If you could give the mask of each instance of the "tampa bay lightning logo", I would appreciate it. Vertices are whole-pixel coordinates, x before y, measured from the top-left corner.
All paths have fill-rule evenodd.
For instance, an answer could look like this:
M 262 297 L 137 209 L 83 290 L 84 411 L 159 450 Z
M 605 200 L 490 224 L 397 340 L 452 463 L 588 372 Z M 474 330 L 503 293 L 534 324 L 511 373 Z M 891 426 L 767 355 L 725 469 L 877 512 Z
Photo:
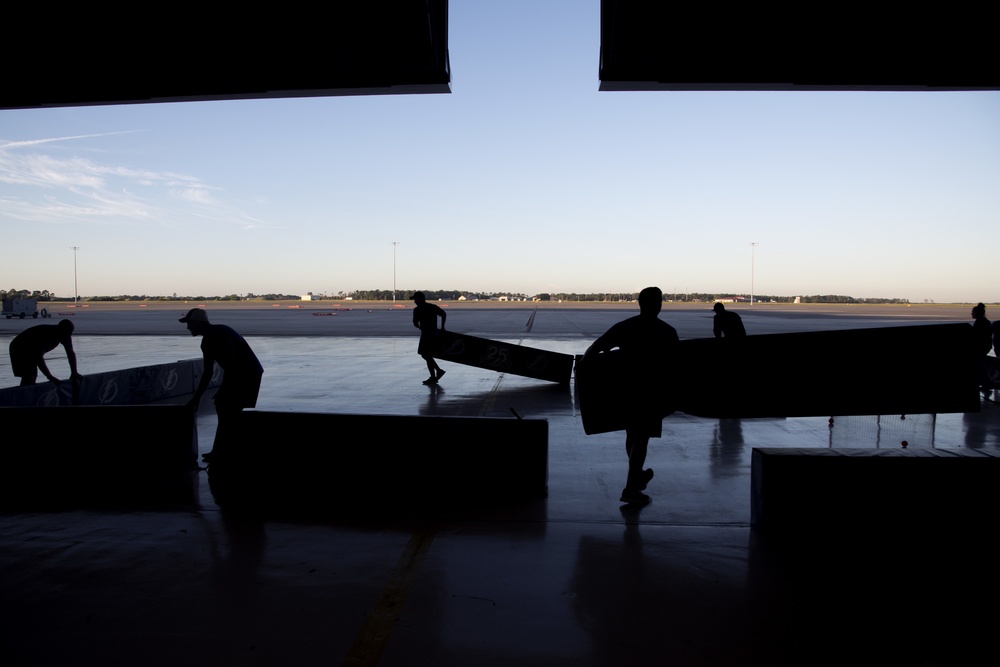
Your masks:
M 532 357 L 525 362 L 525 365 L 528 370 L 537 371 L 545 370 L 549 362 L 545 356 L 540 354 Z
M 60 398 L 58 388 L 53 387 L 51 390 L 46 392 L 39 397 L 37 405 L 41 407 L 56 407 L 60 405 Z
M 98 399 L 101 404 L 106 404 L 111 402 L 116 398 L 118 391 L 117 382 L 113 379 L 105 381 L 100 388 Z
M 447 342 L 444 347 L 444 352 L 449 355 L 456 356 L 464 354 L 466 349 L 465 342 L 459 339 L 452 339 Z
M 176 369 L 172 368 L 161 377 L 160 384 L 163 389 L 168 392 L 174 389 L 178 382 L 179 381 Z

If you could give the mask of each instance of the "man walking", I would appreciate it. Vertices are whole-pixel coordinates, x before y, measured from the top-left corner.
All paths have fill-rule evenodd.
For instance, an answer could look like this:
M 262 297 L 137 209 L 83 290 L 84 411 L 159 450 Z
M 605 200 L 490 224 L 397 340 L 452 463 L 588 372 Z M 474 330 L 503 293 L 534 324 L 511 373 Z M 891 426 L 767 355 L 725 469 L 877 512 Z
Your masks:
M 621 351 L 627 382 L 621 389 L 628 400 L 630 413 L 626 420 L 626 452 L 628 459 L 627 481 L 619 500 L 628 504 L 646 505 L 650 499 L 643 491 L 653 476 L 653 469 L 643 469 L 650 437 L 662 437 L 662 419 L 672 411 L 670 385 L 668 374 L 679 344 L 679 339 L 675 329 L 658 317 L 662 306 L 662 291 L 656 287 L 647 287 L 640 292 L 638 299 L 640 314 L 614 325 L 588 348 L 583 359 L 617 348 Z
M 420 337 L 418 345 L 418 354 L 425 360 L 430 376 L 423 384 L 437 384 L 446 371 L 439 367 L 432 355 L 438 349 L 440 332 L 444 331 L 447 314 L 444 310 L 435 304 L 426 303 L 426 296 L 422 292 L 418 291 L 412 295 L 415 306 L 413 313 L 413 323 L 420 331 Z M 441 321 L 440 329 L 436 326 L 439 316 Z

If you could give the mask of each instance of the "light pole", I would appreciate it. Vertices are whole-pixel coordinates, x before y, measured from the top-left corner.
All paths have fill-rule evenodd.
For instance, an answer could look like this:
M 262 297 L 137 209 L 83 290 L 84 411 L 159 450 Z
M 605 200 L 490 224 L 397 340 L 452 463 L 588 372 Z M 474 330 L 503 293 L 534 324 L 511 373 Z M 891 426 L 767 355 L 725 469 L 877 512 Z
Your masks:
M 78 305 L 78 294 L 77 271 L 77 252 L 80 248 L 73 245 L 72 249 L 74 252 L 74 292 L 75 296 L 74 305 Z
M 752 255 L 751 268 L 751 288 L 750 305 L 753 306 L 754 292 L 754 277 L 755 255 L 755 247 L 760 244 L 757 242 L 752 242 L 750 243 Z
M 393 305 L 395 305 L 396 297 L 396 247 L 398 246 L 398 242 L 392 242 L 393 250 Z

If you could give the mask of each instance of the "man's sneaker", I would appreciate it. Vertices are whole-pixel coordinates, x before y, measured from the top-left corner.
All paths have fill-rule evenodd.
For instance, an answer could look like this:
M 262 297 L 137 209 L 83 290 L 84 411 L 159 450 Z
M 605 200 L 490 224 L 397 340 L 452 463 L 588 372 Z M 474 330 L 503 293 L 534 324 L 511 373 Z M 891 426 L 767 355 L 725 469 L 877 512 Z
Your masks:
M 650 503 L 650 498 L 648 495 L 644 494 L 637 490 L 624 489 L 620 498 L 620 501 L 630 504 L 644 505 Z
M 433 376 L 423 381 L 422 383 L 426 385 L 437 384 L 437 378 Z
M 203 453 L 202 457 L 202 461 L 209 462 L 210 462 L 213 456 L 213 452 L 208 452 L 204 454 Z
M 642 483 L 640 489 L 645 490 L 650 482 L 654 475 L 654 469 L 648 468 L 643 471 L 642 476 Z

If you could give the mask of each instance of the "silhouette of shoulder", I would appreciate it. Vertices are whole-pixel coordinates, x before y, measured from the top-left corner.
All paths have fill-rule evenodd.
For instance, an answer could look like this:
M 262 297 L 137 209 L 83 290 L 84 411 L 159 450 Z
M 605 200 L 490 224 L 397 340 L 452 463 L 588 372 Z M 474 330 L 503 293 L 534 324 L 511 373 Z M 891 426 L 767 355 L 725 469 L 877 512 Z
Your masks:
M 679 339 L 675 329 L 670 325 L 658 317 L 653 317 L 638 315 L 615 324 L 595 342 L 599 349 L 611 349 L 616 347 L 627 353 L 646 354 L 654 354 L 677 343 Z
M 203 335 L 201 347 L 204 352 L 211 354 L 223 369 L 232 371 L 238 369 L 247 372 L 263 373 L 263 369 L 258 359 L 244 338 L 228 325 L 212 324 L 207 329 Z

